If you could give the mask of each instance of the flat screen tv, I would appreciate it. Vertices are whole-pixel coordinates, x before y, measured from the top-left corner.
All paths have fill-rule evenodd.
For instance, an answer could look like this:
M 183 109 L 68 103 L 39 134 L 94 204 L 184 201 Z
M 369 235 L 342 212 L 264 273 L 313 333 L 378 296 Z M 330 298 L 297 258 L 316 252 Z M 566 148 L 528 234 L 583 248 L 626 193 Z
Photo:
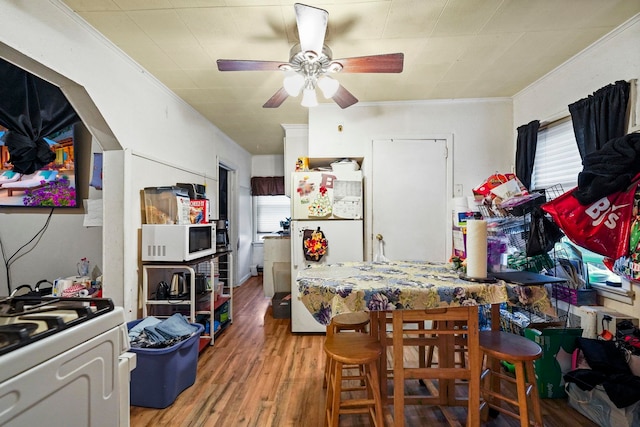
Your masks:
M 76 190 L 77 175 L 76 162 L 76 125 L 72 125 L 45 137 L 51 149 L 55 154 L 55 160 L 30 175 L 21 175 L 13 172 L 8 149 L 2 141 L 2 135 L 6 130 L 0 126 L 0 158 L 2 162 L 0 170 L 0 207 L 67 208 L 74 208 L 78 206 L 79 196 Z

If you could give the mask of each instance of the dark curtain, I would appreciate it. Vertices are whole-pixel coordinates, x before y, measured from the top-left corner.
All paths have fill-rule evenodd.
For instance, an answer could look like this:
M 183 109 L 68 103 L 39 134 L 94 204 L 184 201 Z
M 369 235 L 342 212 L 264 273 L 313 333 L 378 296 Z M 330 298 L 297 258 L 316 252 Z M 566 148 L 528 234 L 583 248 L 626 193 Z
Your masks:
M 32 173 L 55 160 L 55 154 L 43 138 L 79 121 L 79 117 L 59 88 L 12 64 L 0 59 L 0 74 L 2 81 L 0 88 L 0 124 L 9 129 L 4 140 L 9 152 L 10 160 L 16 172 L 27 174 Z
M 285 195 L 284 186 L 284 177 L 251 177 L 251 192 L 253 196 L 266 196 Z
M 530 189 L 531 181 L 531 177 L 533 169 L 536 151 L 538 134 L 540 123 L 537 119 L 525 125 L 523 125 L 517 128 L 516 166 L 516 175 L 523 185 L 528 189 Z
M 583 160 L 587 154 L 598 150 L 610 139 L 622 137 L 626 134 L 625 121 L 630 88 L 630 84 L 625 81 L 617 81 L 613 84 L 610 84 L 598 90 L 591 95 L 568 106 L 571 116 L 575 135 L 580 155 Z

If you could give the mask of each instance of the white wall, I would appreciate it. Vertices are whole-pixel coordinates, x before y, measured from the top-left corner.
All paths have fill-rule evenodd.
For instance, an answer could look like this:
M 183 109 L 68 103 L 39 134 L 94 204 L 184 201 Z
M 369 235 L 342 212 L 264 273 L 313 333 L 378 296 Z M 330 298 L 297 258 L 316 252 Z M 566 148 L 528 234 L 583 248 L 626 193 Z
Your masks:
M 640 14 L 636 16 L 610 33 L 588 48 L 517 94 L 513 98 L 514 120 L 513 126 L 514 132 L 518 126 L 528 123 L 532 120 L 549 121 L 569 115 L 568 105 L 592 94 L 598 89 L 618 80 L 640 79 Z
M 43 67 L 67 78 L 84 89 L 90 98 L 82 100 L 94 104 L 123 151 L 105 151 L 103 252 L 102 259 L 105 275 L 105 295 L 113 298 L 116 304 L 124 306 L 129 318 L 137 317 L 137 291 L 139 284 L 139 254 L 137 238 L 141 223 L 139 190 L 148 185 L 165 185 L 190 179 L 195 182 L 208 183 L 208 194 L 217 187 L 218 160 L 232 166 L 237 172 L 237 187 L 249 188 L 252 156 L 184 102 L 56 0 L 31 2 L 1 2 L 0 9 L 3 23 L 0 32 L 0 56 L 6 57 L 4 49 L 16 51 Z M 113 150 L 113 144 L 107 144 L 108 136 L 93 134 L 102 148 Z M 24 218 L 24 225 L 41 221 L 36 214 Z M 67 251 L 69 260 L 59 262 L 75 262 L 78 254 Z M 46 269 L 40 272 L 51 278 L 56 274 Z M 28 262 L 37 266 L 40 260 L 33 256 Z M 240 265 L 248 264 L 250 259 L 236 259 Z M 48 253 L 61 249 L 53 246 L 44 251 Z M 145 173 L 150 161 L 156 165 Z M 4 232 L 4 219 L 0 224 L 0 232 Z M 251 224 L 236 225 L 250 228 Z M 66 233 L 76 233 L 73 228 Z
M 471 189 L 479 184 L 489 175 L 497 171 L 510 171 L 514 162 L 511 100 L 504 98 L 491 99 L 439 100 L 416 102 L 392 102 L 373 104 L 357 104 L 344 110 L 332 104 L 323 104 L 309 111 L 309 157 L 369 157 L 372 139 L 397 138 L 421 138 L 445 135 L 453 135 L 454 166 L 453 179 L 455 184 L 462 184 L 465 195 L 472 195 Z M 338 131 L 338 125 L 342 125 L 342 131 Z
M 284 160 L 283 155 L 254 155 L 252 158 L 251 177 L 283 176 L 284 172 Z

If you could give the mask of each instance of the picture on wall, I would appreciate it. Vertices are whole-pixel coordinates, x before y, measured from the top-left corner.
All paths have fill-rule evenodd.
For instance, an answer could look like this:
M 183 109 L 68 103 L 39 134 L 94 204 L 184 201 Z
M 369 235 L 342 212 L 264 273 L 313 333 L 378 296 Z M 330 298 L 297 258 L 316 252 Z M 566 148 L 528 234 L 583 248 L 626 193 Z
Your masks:
M 0 169 L 0 206 L 45 208 L 46 207 L 76 207 L 78 203 L 78 196 L 76 190 L 76 169 L 74 124 L 67 127 L 44 138 L 49 145 L 49 149 L 55 154 L 55 159 L 50 163 L 30 174 L 21 174 L 13 169 L 8 150 L 3 141 L 7 130 L 0 126 L 0 158 L 2 162 Z

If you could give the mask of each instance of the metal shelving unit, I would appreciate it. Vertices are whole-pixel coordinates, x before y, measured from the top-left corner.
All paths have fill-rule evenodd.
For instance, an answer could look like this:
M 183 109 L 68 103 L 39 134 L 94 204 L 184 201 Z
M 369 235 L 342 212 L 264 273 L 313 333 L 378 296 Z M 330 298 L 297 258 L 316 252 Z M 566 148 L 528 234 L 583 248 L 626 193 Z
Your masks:
M 209 333 L 201 336 L 201 340 L 208 340 L 210 345 L 214 344 L 215 336 L 226 328 L 232 321 L 232 286 L 224 286 L 218 294 L 216 287 L 216 279 L 220 274 L 221 266 L 224 266 L 226 276 L 231 278 L 232 272 L 229 268 L 231 261 L 231 252 L 224 252 L 182 263 L 164 262 L 145 262 L 142 266 L 142 316 L 168 317 L 177 312 L 184 314 L 193 323 L 205 321 L 209 326 Z M 162 280 L 169 284 L 174 273 L 184 273 L 189 275 L 189 292 L 179 296 L 160 299 L 156 297 L 158 285 Z M 207 287 L 203 293 L 196 294 L 196 274 L 204 274 L 207 282 Z M 210 329 L 214 328 L 215 320 L 220 321 L 220 327 L 212 333 Z M 223 309 L 227 310 L 224 321 L 218 320 Z M 221 263 L 220 258 L 226 259 Z M 226 303 L 228 308 L 223 308 Z

